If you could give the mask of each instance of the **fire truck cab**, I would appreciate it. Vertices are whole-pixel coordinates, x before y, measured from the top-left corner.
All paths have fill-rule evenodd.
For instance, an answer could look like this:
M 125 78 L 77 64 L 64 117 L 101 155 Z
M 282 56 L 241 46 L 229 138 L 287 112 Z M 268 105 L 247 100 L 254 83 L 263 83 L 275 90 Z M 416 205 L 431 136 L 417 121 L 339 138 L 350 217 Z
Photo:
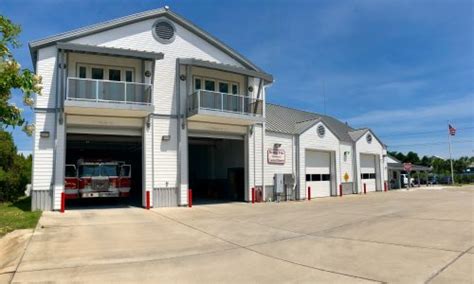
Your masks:
M 65 173 L 65 195 L 66 199 L 88 198 L 107 197 L 129 197 L 131 186 L 131 165 L 118 161 L 83 161 L 79 160 L 76 165 L 72 164 L 66 164 Z

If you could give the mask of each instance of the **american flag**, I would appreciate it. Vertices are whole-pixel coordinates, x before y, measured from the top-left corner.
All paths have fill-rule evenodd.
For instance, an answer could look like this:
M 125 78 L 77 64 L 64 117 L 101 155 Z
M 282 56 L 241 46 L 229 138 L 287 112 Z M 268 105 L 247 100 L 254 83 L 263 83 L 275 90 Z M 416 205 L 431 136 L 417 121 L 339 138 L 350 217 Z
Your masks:
M 451 136 L 455 136 L 456 132 L 456 128 L 454 128 L 450 123 L 449 125 L 449 133 Z

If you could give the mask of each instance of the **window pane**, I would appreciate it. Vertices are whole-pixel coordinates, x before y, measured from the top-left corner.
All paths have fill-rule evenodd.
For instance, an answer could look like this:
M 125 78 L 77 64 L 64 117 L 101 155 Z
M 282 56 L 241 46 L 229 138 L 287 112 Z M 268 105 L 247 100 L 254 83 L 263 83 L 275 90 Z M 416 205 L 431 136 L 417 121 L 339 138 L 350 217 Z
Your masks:
M 126 72 L 125 75 L 125 81 L 128 82 L 133 82 L 133 72 L 129 70 L 124 71 Z
M 232 84 L 232 94 L 238 94 L 238 86 L 236 84 Z
M 201 85 L 201 79 L 195 79 L 195 90 L 200 90 L 202 88 Z
M 210 91 L 215 91 L 215 83 L 214 81 L 206 80 L 205 81 L 205 90 Z
M 306 181 L 311 181 L 311 175 L 310 174 L 306 174 Z
M 219 92 L 224 93 L 228 93 L 229 91 L 229 87 L 228 83 L 219 82 Z
M 102 165 L 101 168 L 101 176 L 117 176 L 117 166 L 113 165 Z
M 329 181 L 330 179 L 330 174 L 323 174 L 322 176 L 322 180 L 325 181 Z
M 319 174 L 313 174 L 312 177 L 312 181 L 321 181 L 321 175 Z
M 91 68 L 91 78 L 94 79 L 103 80 L 104 78 L 104 70 L 101 68 Z
M 73 166 L 66 166 L 65 177 L 76 177 L 76 168 Z
M 86 78 L 87 74 L 86 76 L 86 67 L 82 66 L 80 67 L 79 68 L 79 78 Z
M 109 80 L 116 81 L 120 81 L 121 79 L 121 71 L 119 70 L 113 69 L 109 69 Z

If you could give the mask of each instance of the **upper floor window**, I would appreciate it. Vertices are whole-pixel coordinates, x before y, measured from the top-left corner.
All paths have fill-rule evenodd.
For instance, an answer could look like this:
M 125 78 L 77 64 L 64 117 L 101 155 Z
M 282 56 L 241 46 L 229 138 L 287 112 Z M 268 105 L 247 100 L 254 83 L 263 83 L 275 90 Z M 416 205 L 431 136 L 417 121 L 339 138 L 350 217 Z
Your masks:
M 100 80 L 121 81 L 134 82 L 134 69 L 125 67 L 112 67 L 95 65 L 79 64 L 77 71 L 77 76 L 80 78 Z
M 228 93 L 238 95 L 239 93 L 239 84 L 235 82 L 231 82 L 229 81 L 206 78 L 195 77 L 194 80 L 194 89 L 195 91 L 203 89 L 207 91 L 214 91 L 222 93 Z

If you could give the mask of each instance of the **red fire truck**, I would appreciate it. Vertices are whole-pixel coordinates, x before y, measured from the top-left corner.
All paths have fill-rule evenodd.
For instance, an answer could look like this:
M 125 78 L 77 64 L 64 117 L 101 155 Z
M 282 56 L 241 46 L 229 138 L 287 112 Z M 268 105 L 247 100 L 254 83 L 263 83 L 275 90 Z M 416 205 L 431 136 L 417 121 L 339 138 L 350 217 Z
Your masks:
M 65 171 L 65 195 L 66 199 L 88 198 L 105 197 L 128 197 L 129 195 L 132 183 L 131 178 L 131 165 L 118 161 L 83 161 L 81 160 L 77 162 L 77 166 L 73 164 L 67 164 Z

